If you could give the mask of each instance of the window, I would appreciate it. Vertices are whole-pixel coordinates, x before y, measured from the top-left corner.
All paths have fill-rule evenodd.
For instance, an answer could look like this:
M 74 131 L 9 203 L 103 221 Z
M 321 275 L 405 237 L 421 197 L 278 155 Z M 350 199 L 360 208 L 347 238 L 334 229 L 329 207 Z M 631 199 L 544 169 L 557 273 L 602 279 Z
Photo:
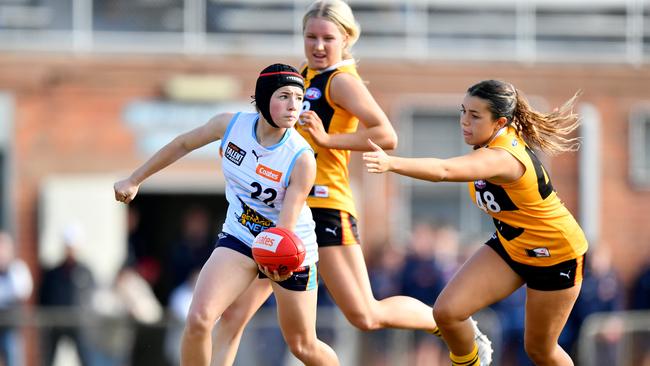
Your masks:
M 177 0 L 120 0 L 102 1 L 94 0 L 92 5 L 93 17 L 92 23 L 95 30 L 103 31 L 122 32 L 128 31 L 141 32 L 182 32 L 184 27 L 183 10 L 183 1 Z
M 12 132 L 13 126 L 14 102 L 10 94 L 6 93 L 0 92 L 0 201 L 3 205 L 0 205 L 0 229 L 10 230 L 13 229 L 12 215 L 14 208 L 14 204 L 10 190 L 11 172 L 11 150 Z
M 466 239 L 488 234 L 494 230 L 490 218 L 475 207 L 469 197 L 466 183 L 448 182 L 433 183 L 404 177 L 400 177 L 399 181 L 403 204 L 406 206 L 404 212 L 408 213 L 404 227 L 409 227 L 421 221 L 430 221 L 445 222 L 453 225 L 461 231 L 462 236 Z M 400 132 L 400 155 L 414 157 L 430 157 L 447 158 L 464 154 L 468 152 L 470 148 L 463 141 L 458 120 L 458 112 L 450 108 L 431 110 L 416 109 L 407 114 Z
M 632 181 L 637 187 L 644 188 L 650 188 L 650 104 L 637 109 L 631 114 L 630 127 L 630 177 Z

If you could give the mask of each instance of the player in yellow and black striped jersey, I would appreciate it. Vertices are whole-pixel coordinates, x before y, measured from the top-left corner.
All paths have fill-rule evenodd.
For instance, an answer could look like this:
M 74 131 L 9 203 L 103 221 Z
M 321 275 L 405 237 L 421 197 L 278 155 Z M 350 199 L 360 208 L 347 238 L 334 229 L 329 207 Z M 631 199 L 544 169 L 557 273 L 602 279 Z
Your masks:
M 586 253 L 587 243 L 583 233 L 576 221 L 557 196 L 546 171 L 537 156 L 517 133 L 513 127 L 504 127 L 485 148 L 505 150 L 524 166 L 524 174 L 514 182 L 503 184 L 497 184 L 481 179 L 468 183 L 470 196 L 477 206 L 493 217 L 498 241 L 502 243 L 506 254 L 516 262 L 532 266 L 546 267 L 574 259 Z
M 316 154 L 317 174 L 314 186 L 308 200 L 314 218 L 319 249 L 319 271 L 333 299 L 351 323 L 362 330 L 372 330 L 386 327 L 437 331 L 431 307 L 411 297 L 399 296 L 377 301 L 373 296 L 356 225 L 356 212 L 350 186 L 348 167 L 351 151 L 367 151 L 371 148 L 367 139 L 371 139 L 384 148 L 391 149 L 396 146 L 397 138 L 393 127 L 358 75 L 350 49 L 359 36 L 359 30 L 350 7 L 341 0 L 314 1 L 303 18 L 303 24 L 306 64 L 301 71 L 305 79 L 306 91 L 300 125 L 296 127 L 311 145 Z M 244 326 L 270 293 L 267 285 L 261 284 L 250 289 L 245 297 L 238 299 L 236 309 L 240 310 L 225 314 L 218 329 L 215 357 L 220 364 L 231 362 Z M 491 349 L 486 342 L 485 353 L 491 358 Z M 250 312 L 241 312 L 242 306 L 247 306 Z M 360 122 L 365 128 L 357 129 Z
M 565 137 L 579 126 L 578 117 L 572 111 L 576 96 L 552 113 L 543 114 L 532 109 L 519 90 L 507 82 L 488 80 L 474 85 L 468 89 L 461 108 L 460 124 L 465 142 L 475 148 L 467 155 L 446 159 L 427 158 L 421 159 L 390 157 L 377 145 L 374 152 L 363 153 L 369 173 L 379 173 L 389 171 L 423 180 L 468 182 L 470 195 L 477 206 L 493 218 L 497 231 L 479 251 L 470 258 L 449 283 L 434 305 L 434 316 L 451 351 L 452 365 L 477 365 L 477 349 L 469 340 L 470 324 L 463 319 L 481 309 L 505 298 L 523 285 L 527 285 L 525 348 L 534 364 L 573 365 L 572 360 L 557 342 L 580 291 L 587 245 L 582 229 L 557 196 L 547 172 L 531 148 L 535 148 L 551 153 L 576 150 L 576 140 Z
M 344 211 L 354 217 L 357 216 L 349 181 L 348 165 L 351 153 L 349 149 L 334 149 L 326 147 L 323 141 L 315 141 L 311 134 L 313 121 L 319 119 L 323 127 L 321 135 L 332 135 L 355 134 L 359 123 L 358 117 L 342 107 L 346 102 L 334 102 L 332 94 L 332 82 L 336 79 L 338 84 L 334 89 L 335 93 L 350 83 L 359 84 L 361 80 L 357 72 L 355 63 L 352 58 L 338 62 L 324 70 L 314 70 L 305 65 L 301 71 L 306 83 L 307 94 L 303 103 L 303 112 L 298 130 L 314 149 L 318 165 L 316 181 L 309 198 L 309 204 L 311 208 L 320 208 Z M 374 119 L 375 128 L 384 135 L 390 135 L 394 133 L 385 115 L 379 113 Z M 320 245 L 332 243 L 331 239 L 318 240 Z M 337 76 L 347 77 L 347 81 L 337 80 Z M 350 241 L 342 244 L 355 244 Z M 385 137 L 375 133 L 380 138 Z

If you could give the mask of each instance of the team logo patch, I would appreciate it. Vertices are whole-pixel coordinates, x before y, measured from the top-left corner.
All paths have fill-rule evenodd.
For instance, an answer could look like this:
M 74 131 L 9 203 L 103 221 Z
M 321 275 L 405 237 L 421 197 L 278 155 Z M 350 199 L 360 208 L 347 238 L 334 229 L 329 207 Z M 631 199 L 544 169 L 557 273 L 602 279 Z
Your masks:
M 309 100 L 315 100 L 319 99 L 322 95 L 321 91 L 317 88 L 313 87 L 311 87 L 307 89 L 305 93 L 305 98 Z
M 282 236 L 273 233 L 263 232 L 257 235 L 253 243 L 253 248 L 260 248 L 275 253 L 277 250 L 277 248 L 282 239 Z
M 252 235 L 256 236 L 263 231 L 276 225 L 272 221 L 260 214 L 241 200 L 241 198 L 239 198 L 242 205 L 242 214 L 236 217 L 238 222 L 247 228 Z
M 246 151 L 245 151 L 230 141 L 227 146 L 225 152 L 225 156 L 228 160 L 232 162 L 238 166 L 240 166 L 246 154 Z
M 280 182 L 282 176 L 282 172 L 277 171 L 270 168 L 262 164 L 258 164 L 256 168 L 256 173 L 261 176 L 273 181 L 278 182 Z
M 544 247 L 539 247 L 541 248 L 527 249 L 526 248 L 527 255 L 530 257 L 550 257 L 550 253 L 549 249 Z
M 484 180 L 478 180 L 474 182 L 475 188 L 481 190 L 479 189 L 484 189 L 487 185 L 486 181 Z

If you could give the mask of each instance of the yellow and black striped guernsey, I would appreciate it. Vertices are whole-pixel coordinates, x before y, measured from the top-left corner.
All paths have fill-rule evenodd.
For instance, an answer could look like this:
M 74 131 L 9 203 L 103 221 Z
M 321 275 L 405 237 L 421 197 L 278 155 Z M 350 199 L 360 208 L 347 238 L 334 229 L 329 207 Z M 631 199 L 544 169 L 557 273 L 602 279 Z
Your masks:
M 497 184 L 484 180 L 479 180 L 469 183 L 469 191 L 472 201 L 480 208 L 491 216 L 497 229 L 498 237 L 511 258 L 518 262 L 534 266 L 548 266 L 579 257 L 587 251 L 588 244 L 582 230 L 574 218 L 558 197 L 547 173 L 537 156 L 516 133 L 512 126 L 501 130 L 486 147 L 506 150 L 525 166 L 526 172 L 517 180 L 507 184 Z
M 317 174 L 314 186 L 307 201 L 308 205 L 313 208 L 326 208 L 344 211 L 356 217 L 356 211 L 349 182 L 349 174 L 348 165 L 350 158 L 350 151 L 321 148 L 314 143 L 309 134 L 297 125 L 298 131 L 309 143 L 315 151 L 317 163 Z M 356 117 L 333 102 L 330 97 L 330 83 L 334 76 L 340 73 L 348 73 L 359 78 L 354 60 L 345 60 L 325 70 L 317 71 L 304 67 L 301 73 L 305 79 L 305 96 L 302 110 L 311 110 L 317 113 L 323 123 L 325 130 L 330 134 L 352 133 L 356 131 L 359 122 Z

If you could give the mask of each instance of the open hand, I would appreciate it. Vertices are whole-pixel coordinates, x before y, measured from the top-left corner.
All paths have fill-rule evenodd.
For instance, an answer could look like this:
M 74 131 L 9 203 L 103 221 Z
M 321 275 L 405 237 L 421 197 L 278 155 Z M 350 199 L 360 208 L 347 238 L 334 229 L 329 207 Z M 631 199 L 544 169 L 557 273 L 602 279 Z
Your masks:
M 363 159 L 365 162 L 367 169 L 368 173 L 383 173 L 390 170 L 390 158 L 381 147 L 374 143 L 372 140 L 368 139 L 368 141 L 373 150 L 373 151 L 363 153 Z

